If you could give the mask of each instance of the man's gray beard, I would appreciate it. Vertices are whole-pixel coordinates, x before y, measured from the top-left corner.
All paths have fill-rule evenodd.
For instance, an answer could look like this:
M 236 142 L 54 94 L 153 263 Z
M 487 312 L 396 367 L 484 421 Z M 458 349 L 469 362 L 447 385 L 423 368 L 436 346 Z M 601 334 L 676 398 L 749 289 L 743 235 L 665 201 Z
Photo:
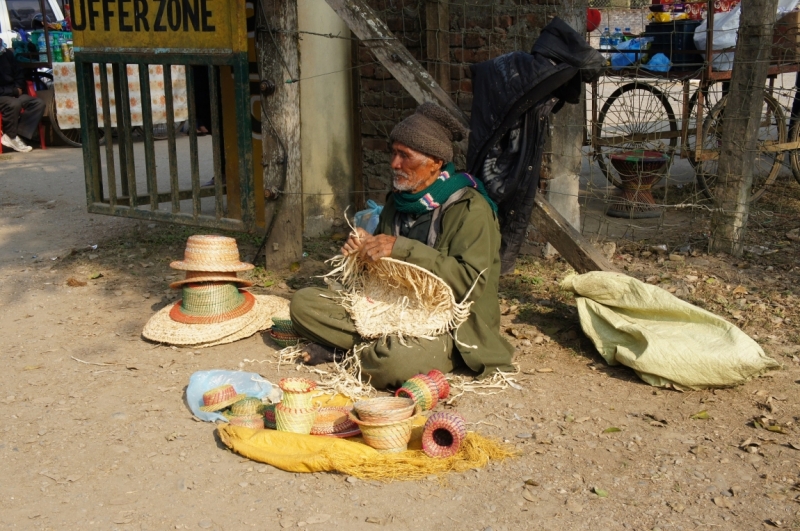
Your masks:
M 413 184 L 408 181 L 408 176 L 404 173 L 395 173 L 393 180 L 393 186 L 395 190 L 404 192 L 409 191 L 413 188 Z M 402 177 L 406 178 L 406 181 L 402 183 L 398 183 L 398 177 Z

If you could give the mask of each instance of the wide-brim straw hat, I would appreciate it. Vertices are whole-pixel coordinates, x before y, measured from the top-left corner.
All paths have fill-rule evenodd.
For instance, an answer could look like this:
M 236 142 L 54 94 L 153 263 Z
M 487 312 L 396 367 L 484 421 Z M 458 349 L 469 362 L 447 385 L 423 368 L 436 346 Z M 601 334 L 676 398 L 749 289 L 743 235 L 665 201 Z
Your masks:
M 250 270 L 254 268 L 253 264 L 241 262 L 236 239 L 217 235 L 195 235 L 188 238 L 184 254 L 184 260 L 171 262 L 170 267 L 178 270 L 214 273 L 223 272 L 234 272 Z
M 168 286 L 173 289 L 179 289 L 185 284 L 205 282 L 230 282 L 235 283 L 240 287 L 244 288 L 253 286 L 254 282 L 244 279 L 239 278 L 236 272 L 215 272 L 215 273 L 195 271 L 186 271 L 186 275 L 184 279 L 172 283 Z
M 173 304 L 167 306 L 159 311 L 147 322 L 142 333 L 144 337 L 152 341 L 166 344 L 200 348 L 228 343 L 248 337 L 262 330 L 269 328 L 273 316 L 289 317 L 289 301 L 280 297 L 268 295 L 254 295 L 255 303 L 250 311 L 242 316 L 219 323 L 209 324 L 187 324 L 174 321 L 170 316 Z
M 391 258 L 383 258 L 374 262 L 361 261 L 358 254 L 352 254 L 346 257 L 339 256 L 330 261 L 336 268 L 326 276 L 338 281 L 345 289 L 339 292 L 341 302 L 350 315 L 360 336 L 371 340 L 393 335 L 405 337 L 434 338 L 455 329 L 469 317 L 471 302 L 461 302 L 456 301 L 452 290 L 441 278 L 418 266 Z

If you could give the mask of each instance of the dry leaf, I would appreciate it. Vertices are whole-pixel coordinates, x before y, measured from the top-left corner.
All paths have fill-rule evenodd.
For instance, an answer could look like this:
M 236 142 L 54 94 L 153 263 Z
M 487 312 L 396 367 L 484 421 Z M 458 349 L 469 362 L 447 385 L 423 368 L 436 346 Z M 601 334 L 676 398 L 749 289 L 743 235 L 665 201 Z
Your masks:
M 603 433 L 614 433 L 623 431 L 620 428 L 616 427 L 609 427 L 604 430 L 603 429 Z
M 71 287 L 82 287 L 87 285 L 87 282 L 79 280 L 73 277 L 71 277 L 67 279 L 66 284 Z
M 597 496 L 602 498 L 607 497 L 608 497 L 608 492 L 605 490 L 598 487 L 594 487 L 593 491 Z
M 706 410 L 703 410 L 695 414 L 690 417 L 692 419 L 699 419 L 703 420 L 711 418 L 709 414 Z

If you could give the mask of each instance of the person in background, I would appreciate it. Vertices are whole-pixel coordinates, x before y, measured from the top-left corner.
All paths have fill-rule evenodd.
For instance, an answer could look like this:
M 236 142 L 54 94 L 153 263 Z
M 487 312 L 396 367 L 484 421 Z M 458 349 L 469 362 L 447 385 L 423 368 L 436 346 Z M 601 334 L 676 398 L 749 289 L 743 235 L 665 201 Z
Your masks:
M 2 145 L 19 152 L 28 152 L 33 149 L 23 141 L 20 136 L 30 139 L 36 130 L 45 110 L 45 103 L 40 99 L 32 97 L 27 94 L 27 86 L 22 69 L 18 65 L 13 54 L 0 39 L 0 114 L 2 118 L 2 129 L 3 133 L 0 141 Z

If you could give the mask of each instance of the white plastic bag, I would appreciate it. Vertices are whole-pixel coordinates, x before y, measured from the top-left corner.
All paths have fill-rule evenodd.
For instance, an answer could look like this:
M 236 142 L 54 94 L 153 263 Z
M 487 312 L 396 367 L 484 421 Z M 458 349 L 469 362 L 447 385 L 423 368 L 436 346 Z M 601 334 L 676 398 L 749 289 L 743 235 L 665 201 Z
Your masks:
M 714 26 L 712 50 L 722 50 L 736 46 L 741 15 L 741 4 L 737 4 L 731 11 L 714 15 Z M 713 56 L 712 69 L 719 71 L 731 70 L 733 66 L 734 52 L 730 51 Z M 694 40 L 697 49 L 702 52 L 706 51 L 707 35 L 707 20 L 705 20 L 695 29 Z M 798 0 L 779 0 L 776 15 L 776 19 L 793 10 L 798 5 Z
M 226 418 L 218 412 L 205 412 L 199 409 L 203 404 L 203 394 L 216 387 L 227 384 L 232 384 L 237 393 L 260 399 L 280 392 L 279 388 L 273 385 L 256 373 L 237 371 L 219 370 L 197 371 L 191 375 L 186 392 L 186 401 L 193 415 L 202 420 L 212 422 L 219 420 L 227 422 Z

